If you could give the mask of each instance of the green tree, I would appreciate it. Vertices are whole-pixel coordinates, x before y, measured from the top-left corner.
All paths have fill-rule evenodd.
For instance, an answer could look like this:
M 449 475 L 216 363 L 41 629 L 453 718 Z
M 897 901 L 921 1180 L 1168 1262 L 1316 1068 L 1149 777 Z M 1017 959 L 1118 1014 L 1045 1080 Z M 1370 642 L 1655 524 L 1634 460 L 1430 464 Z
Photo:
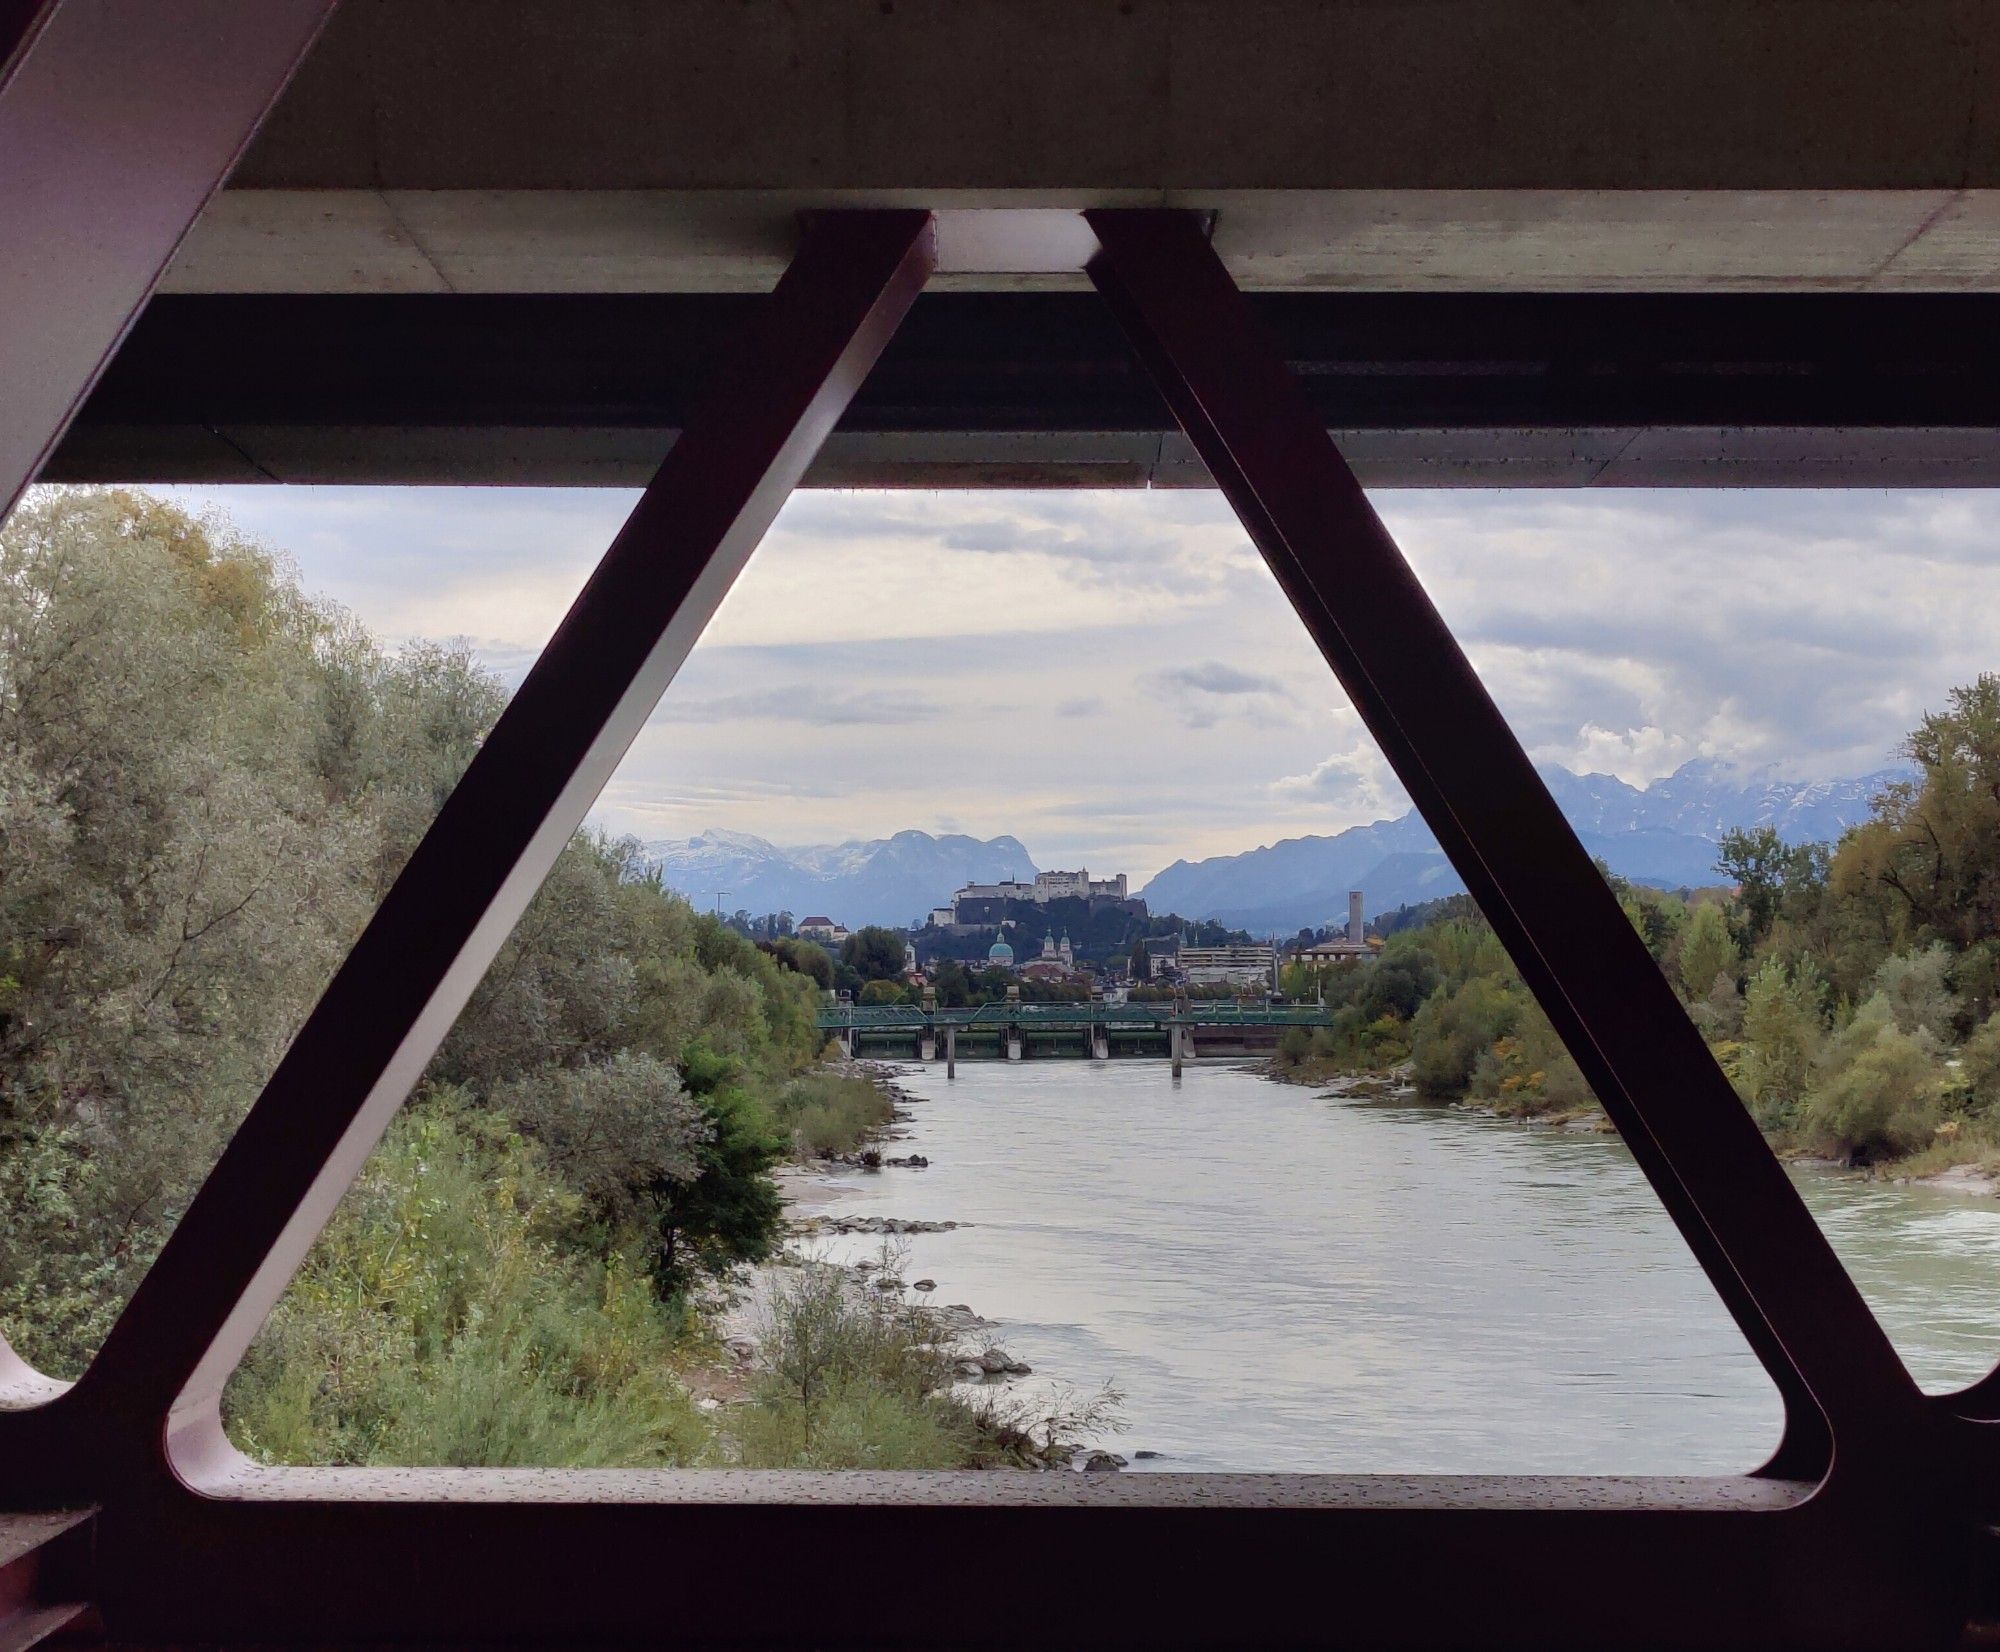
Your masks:
M 1748 1047 L 1740 1070 L 1755 1114 L 1765 1129 L 1780 1127 L 1790 1122 L 1808 1093 L 1824 1036 L 1821 1005 L 1822 985 L 1810 962 L 1788 970 L 1782 960 L 1771 956 L 1750 979 L 1744 998 L 1743 1035 Z
M 1769 825 L 1750 829 L 1731 829 L 1720 839 L 1717 868 L 1738 885 L 1737 903 L 1743 922 L 1745 944 L 1753 948 L 1768 938 L 1782 911 L 1798 913 L 1814 899 L 1826 879 L 1828 862 L 1823 845 L 1787 845 Z
M 850 934 L 842 943 L 841 962 L 854 971 L 863 982 L 879 980 L 900 980 L 904 974 L 906 938 L 898 931 L 878 926 L 863 926 Z
M 2000 677 L 1985 673 L 1970 685 L 1953 689 L 1946 710 L 1927 715 L 1906 742 L 1905 751 L 1920 766 L 1918 779 L 1889 785 L 1878 799 L 1874 818 L 1844 841 L 1836 865 L 1852 892 L 1857 881 L 1876 885 L 1890 901 L 1886 920 L 1899 932 L 1919 941 L 1942 940 L 1959 952 L 2000 934 Z
M 1678 970 L 1684 995 L 1691 1000 L 1707 998 L 1719 977 L 1727 977 L 1733 986 L 1740 967 L 1740 955 L 1723 910 L 1715 904 L 1705 902 L 1694 907 L 1681 938 L 1678 957 Z
M 770 1255 L 782 1226 L 783 1198 L 770 1172 L 784 1154 L 785 1140 L 736 1081 L 740 1075 L 735 1064 L 698 1045 L 689 1051 L 683 1079 L 702 1110 L 708 1129 L 697 1151 L 697 1175 L 684 1181 L 666 1177 L 654 1183 L 654 1274 L 663 1295 L 684 1293 L 699 1275 L 724 1275 L 740 1264 L 762 1261 Z
M 764 949 L 785 967 L 808 978 L 821 990 L 833 990 L 835 977 L 833 960 L 826 950 L 812 940 L 783 936 L 764 945 Z

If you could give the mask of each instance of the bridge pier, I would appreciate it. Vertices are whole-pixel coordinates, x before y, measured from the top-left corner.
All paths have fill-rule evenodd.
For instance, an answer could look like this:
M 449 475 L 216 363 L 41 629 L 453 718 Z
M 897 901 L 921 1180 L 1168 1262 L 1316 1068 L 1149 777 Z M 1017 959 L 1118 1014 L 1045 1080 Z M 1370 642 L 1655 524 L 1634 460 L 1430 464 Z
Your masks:
M 1109 1046 L 1108 1031 L 1100 1026 L 1090 1029 L 1090 1056 L 1092 1060 L 1102 1061 L 1109 1059 Z
M 1020 1028 L 1011 1026 L 1006 1029 L 1005 1039 L 1006 1059 L 1010 1062 L 1020 1062 L 1023 1057 L 1023 1035 Z
M 955 1079 L 956 1059 L 956 1027 L 947 1027 L 945 1031 L 945 1056 L 948 1080 Z
M 919 1039 L 919 1059 L 927 1063 L 935 1061 L 937 1057 L 937 1041 L 934 1032 L 926 1031 Z

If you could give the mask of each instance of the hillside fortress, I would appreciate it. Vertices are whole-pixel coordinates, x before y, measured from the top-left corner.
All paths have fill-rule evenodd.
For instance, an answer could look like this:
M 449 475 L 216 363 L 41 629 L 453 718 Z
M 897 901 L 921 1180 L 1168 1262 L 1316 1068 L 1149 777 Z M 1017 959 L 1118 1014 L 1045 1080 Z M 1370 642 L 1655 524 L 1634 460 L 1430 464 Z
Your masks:
M 1073 871 L 1054 870 L 1038 872 L 1033 880 L 967 884 L 955 891 L 950 904 L 937 907 L 930 912 L 930 922 L 938 927 L 961 922 L 984 921 L 980 918 L 961 916 L 961 908 L 968 903 L 1018 901 L 1044 906 L 1061 899 L 1095 897 L 1122 901 L 1129 899 L 1127 874 L 1121 873 L 1107 879 L 1091 880 L 1086 868 Z

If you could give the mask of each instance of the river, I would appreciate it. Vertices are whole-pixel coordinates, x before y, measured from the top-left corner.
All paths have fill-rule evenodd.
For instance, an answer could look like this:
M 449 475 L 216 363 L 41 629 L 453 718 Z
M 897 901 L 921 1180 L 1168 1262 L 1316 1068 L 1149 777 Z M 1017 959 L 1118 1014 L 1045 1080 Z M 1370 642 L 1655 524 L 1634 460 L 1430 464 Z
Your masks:
M 1743 1471 L 1760 1463 L 1779 1435 L 1780 1403 L 1619 1141 L 1606 1135 L 1496 1121 L 1460 1109 L 1329 1097 L 1228 1063 L 1197 1064 L 1176 1084 L 1162 1061 L 962 1063 L 953 1082 L 937 1067 L 903 1068 L 898 1081 L 917 1098 L 895 1152 L 928 1156 L 930 1168 L 838 1173 L 827 1193 L 835 1213 L 966 1223 L 955 1231 L 909 1237 L 905 1279 L 934 1278 L 936 1303 L 966 1303 L 997 1325 L 992 1337 L 1037 1370 L 1026 1382 L 1117 1383 L 1129 1428 L 1106 1443 L 1145 1470 L 1225 1471 L 1678 1473 Z M 1924 1387 L 1948 1390 L 1985 1373 L 2000 1354 L 2000 1201 L 1865 1181 L 1838 1172 L 1798 1168 L 1797 1182 Z M 858 1259 L 881 1243 L 856 1236 L 822 1242 L 829 1255 Z

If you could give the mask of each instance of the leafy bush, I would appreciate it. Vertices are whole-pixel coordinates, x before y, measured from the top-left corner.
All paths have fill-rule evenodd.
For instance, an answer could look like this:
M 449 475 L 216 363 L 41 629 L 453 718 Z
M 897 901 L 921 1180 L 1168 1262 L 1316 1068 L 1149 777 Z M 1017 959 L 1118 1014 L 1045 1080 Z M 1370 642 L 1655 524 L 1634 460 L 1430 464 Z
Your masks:
M 1871 981 L 1873 993 L 1881 996 L 1891 1010 L 1896 1026 L 1906 1034 L 1925 1032 L 1940 1042 L 1951 1040 L 1959 1007 L 1958 999 L 1947 982 L 1951 964 L 1950 952 L 1942 943 L 1935 943 L 1923 949 L 1885 958 Z
M 1414 1079 L 1420 1092 L 1435 1096 L 1459 1094 L 1466 1089 L 1479 1062 L 1496 1041 L 1514 1028 L 1520 1003 L 1506 985 L 1490 976 L 1474 975 L 1453 991 L 1434 994 L 1420 1009 L 1411 1026 L 1411 1057 Z
M 1471 1085 L 1472 1092 L 1505 1116 L 1526 1117 L 1571 1112 L 1591 1105 L 1596 1099 L 1575 1063 L 1540 1007 L 1531 1003 L 1522 1008 L 1513 1034 L 1499 1038 L 1477 1063 Z
M 1278 1059 L 1281 1064 L 1291 1067 L 1301 1066 L 1314 1055 L 1314 1029 L 1301 1026 L 1289 1026 L 1281 1033 L 1278 1043 Z
M 1929 1141 L 1940 1120 L 1939 1104 L 1942 1075 L 1933 1044 L 1924 1034 L 1907 1034 L 1894 1025 L 1885 1004 L 1881 1016 L 1858 1020 L 1830 1054 L 1828 1069 L 1810 1096 L 1800 1120 L 1801 1137 L 1815 1151 L 1854 1165 L 1912 1152 Z
M 932 1316 L 890 1291 L 868 1292 L 864 1300 L 842 1269 L 810 1259 L 773 1279 L 764 1302 L 759 1339 L 764 1363 L 754 1412 L 735 1420 L 743 1465 L 770 1468 L 942 1468 L 958 1466 L 974 1455 L 979 1440 L 971 1411 L 947 1397 L 952 1378 L 952 1349 Z

